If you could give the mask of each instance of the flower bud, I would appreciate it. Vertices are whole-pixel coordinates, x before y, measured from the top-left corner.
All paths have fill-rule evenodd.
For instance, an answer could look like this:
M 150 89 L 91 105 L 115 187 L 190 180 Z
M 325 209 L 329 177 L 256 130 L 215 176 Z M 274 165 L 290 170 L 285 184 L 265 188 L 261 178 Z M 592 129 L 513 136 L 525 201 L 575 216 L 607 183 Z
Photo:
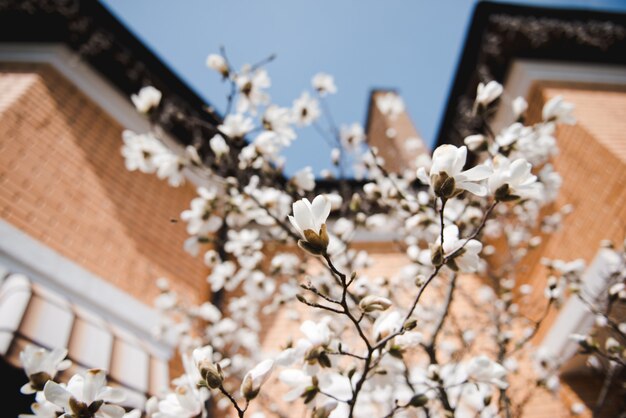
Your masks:
M 465 145 L 467 146 L 469 150 L 473 151 L 477 151 L 486 149 L 487 143 L 484 136 L 480 134 L 467 136 L 464 140 Z
M 254 399 L 258 394 L 262 385 L 269 377 L 273 369 L 274 362 L 271 360 L 265 360 L 256 366 L 246 374 L 242 382 L 240 390 L 242 396 L 248 401 Z
M 415 407 L 422 407 L 426 405 L 428 401 L 429 400 L 427 396 L 423 394 L 417 394 L 412 397 L 409 402 L 409 405 Z
M 359 308 L 363 311 L 367 313 L 375 311 L 383 311 L 389 308 L 393 303 L 388 299 L 380 296 L 368 295 L 363 298 L 359 303 Z
M 206 383 L 208 387 L 214 389 L 218 388 L 222 385 L 224 378 L 223 373 L 219 364 L 215 364 L 210 361 L 205 359 L 198 364 L 199 369 L 202 377 Z
M 456 188 L 456 184 L 454 178 L 449 176 L 446 172 L 439 172 L 441 173 L 435 174 L 431 177 L 431 181 L 433 186 L 433 190 L 435 195 L 443 199 L 448 199 L 453 197 L 457 194 Z

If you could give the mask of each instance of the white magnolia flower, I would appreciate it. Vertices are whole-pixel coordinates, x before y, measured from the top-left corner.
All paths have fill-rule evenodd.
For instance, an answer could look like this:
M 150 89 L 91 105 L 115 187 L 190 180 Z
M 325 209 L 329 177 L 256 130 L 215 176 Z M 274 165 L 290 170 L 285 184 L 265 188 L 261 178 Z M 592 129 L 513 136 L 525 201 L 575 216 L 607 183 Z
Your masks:
M 527 102 L 523 97 L 519 96 L 512 101 L 512 109 L 515 117 L 518 118 L 526 111 L 528 107 L 528 103 Z
M 312 85 L 315 90 L 321 95 L 319 96 L 324 96 L 327 94 L 334 94 L 338 91 L 335 85 L 333 76 L 325 73 L 317 73 L 312 79 Z
M 287 146 L 297 137 L 291 125 L 293 120 L 291 110 L 288 108 L 284 108 L 274 105 L 269 105 L 265 111 L 262 120 L 263 128 L 274 133 L 280 145 Z
M 242 382 L 240 390 L 243 397 L 248 400 L 254 399 L 258 394 L 262 385 L 269 377 L 273 369 L 274 361 L 268 358 L 257 365 L 246 374 Z
M 566 124 L 574 124 L 576 120 L 572 114 L 574 107 L 573 103 L 565 102 L 562 96 L 559 95 L 552 98 L 546 102 L 542 110 L 542 116 L 544 121 L 554 121 Z
M 227 280 L 228 279 L 233 277 L 235 273 L 236 269 L 236 265 L 231 261 L 227 261 L 216 265 L 211 273 L 207 278 L 207 280 L 210 285 L 213 292 L 217 292 L 223 288 Z
M 217 158 L 219 158 L 223 155 L 227 154 L 230 149 L 222 135 L 217 134 L 209 140 L 209 144 L 211 149 Z
M 190 380 L 192 384 L 196 385 L 200 382 L 205 382 L 212 388 L 217 388 L 222 384 L 224 377 L 220 368 L 213 358 L 213 348 L 209 345 L 203 347 L 199 347 L 193 350 L 192 357 L 194 367 L 189 367 Z
M 486 144 L 486 140 L 484 136 L 480 134 L 476 134 L 468 136 L 464 139 L 464 143 L 467 147 L 469 150 L 474 151 L 479 149 L 482 147 Z
M 29 382 L 22 386 L 21 391 L 24 394 L 31 394 L 42 390 L 46 382 L 54 378 L 57 372 L 67 369 L 71 364 L 71 360 L 64 360 L 68 353 L 67 349 L 62 349 L 58 348 L 51 351 L 32 345 L 28 345 L 20 353 L 20 359 L 26 374 L 29 378 Z
M 51 380 L 47 382 L 44 388 L 44 393 L 47 400 L 62 408 L 69 416 L 103 418 L 122 418 L 125 413 L 124 409 L 120 406 L 112 404 L 122 402 L 125 398 L 124 392 L 120 389 L 110 387 L 106 385 L 106 371 L 99 369 L 89 369 L 84 376 L 80 375 L 75 375 L 71 378 L 66 387 Z
M 486 193 L 486 188 L 478 182 L 487 178 L 491 173 L 491 169 L 485 165 L 478 165 L 468 170 L 463 171 L 467 156 L 467 148 L 463 146 L 459 148 L 453 145 L 446 144 L 440 146 L 434 151 L 430 171 L 430 181 L 434 190 L 436 195 L 445 198 L 453 197 L 461 191 L 466 190 L 479 196 L 484 196 Z
M 257 106 L 269 103 L 269 95 L 262 89 L 266 89 L 271 86 L 271 82 L 266 70 L 262 68 L 251 73 L 247 67 L 236 77 L 235 81 L 240 92 L 237 104 L 237 111 L 240 113 L 249 112 L 255 113 Z
M 291 390 L 284 395 L 283 400 L 287 402 L 291 402 L 297 399 L 313 384 L 312 377 L 301 370 L 297 369 L 285 369 L 280 372 L 279 379 L 282 383 L 288 386 Z
M 183 171 L 186 166 L 188 161 L 183 157 L 177 155 L 166 149 L 164 149 L 161 153 L 155 155 L 153 159 L 154 163 L 157 168 L 157 177 L 160 179 L 166 179 L 171 187 L 178 187 L 183 184 L 185 179 Z
M 249 132 L 254 128 L 254 124 L 251 118 L 246 117 L 240 113 L 235 114 L 231 114 L 227 115 L 222 124 L 218 126 L 219 131 L 230 138 L 235 139 L 241 139 Z
M 300 191 L 312 191 L 315 187 L 315 177 L 312 169 L 309 165 L 296 173 L 291 180 L 296 187 Z
M 132 102 L 138 111 L 142 113 L 146 113 L 152 109 L 158 107 L 162 97 L 162 94 L 159 90 L 152 86 L 146 86 L 141 89 L 138 94 L 133 94 L 131 97 Z
M 230 71 L 227 63 L 224 57 L 220 55 L 216 54 L 211 54 L 206 58 L 206 63 L 207 67 L 211 69 L 220 73 L 224 78 L 228 77 Z
M 124 143 L 121 152 L 125 159 L 125 163 L 127 170 L 132 171 L 138 170 L 144 173 L 153 173 L 157 170 L 158 166 L 155 162 L 156 156 L 168 151 L 159 140 L 149 134 L 138 134 L 129 130 L 124 130 L 122 136 Z
M 501 365 L 495 362 L 483 355 L 472 358 L 467 366 L 466 370 L 469 377 L 477 382 L 490 383 L 495 385 L 502 389 L 506 389 L 509 385 L 506 381 L 507 370 Z
M 297 272 L 301 264 L 300 258 L 294 254 L 290 253 L 280 253 L 272 258 L 271 264 L 272 270 L 278 273 L 288 275 L 295 275 Z
M 359 303 L 359 307 L 362 311 L 367 312 L 379 311 L 383 311 L 389 308 L 393 303 L 388 299 L 380 296 L 372 295 L 368 295 L 361 299 Z
M 261 239 L 259 230 L 255 229 L 244 229 L 237 231 L 231 229 L 228 232 L 228 240 L 224 246 L 225 251 L 239 257 L 246 255 L 250 255 L 257 252 L 262 249 L 263 243 Z
M 571 410 L 572 414 L 576 416 L 583 414 L 586 410 L 586 406 L 582 403 L 574 403 L 573 405 L 572 403 Z
M 493 80 L 485 84 L 480 82 L 477 88 L 477 93 L 475 101 L 477 105 L 487 106 L 498 98 L 499 98 L 503 91 L 502 85 L 497 82 Z
M 340 138 L 342 143 L 345 148 L 353 150 L 357 150 L 360 146 L 365 140 L 365 133 L 361 124 L 357 123 L 353 123 L 349 125 L 342 125 L 340 129 Z
M 382 114 L 391 118 L 391 119 L 395 119 L 399 115 L 405 110 L 405 106 L 403 100 L 397 93 L 393 92 L 388 92 L 387 94 L 381 95 L 376 99 L 376 103 L 378 108 Z
M 165 398 L 159 402 L 158 406 L 159 410 L 151 416 L 153 418 L 194 418 L 199 416 L 206 417 L 206 411 L 203 405 L 205 400 L 190 388 L 186 386 L 178 386 L 173 393 L 169 393 Z
M 307 126 L 314 122 L 320 115 L 319 104 L 317 100 L 311 97 L 308 92 L 303 92 L 300 97 L 293 102 L 292 111 L 293 116 L 298 126 Z
M 31 410 L 34 414 L 22 414 L 18 415 L 18 418 L 57 418 L 63 411 L 63 409 L 51 402 L 47 401 L 45 397 L 43 392 L 37 392 L 36 397 L 36 402 L 31 404 Z
M 525 198 L 540 197 L 542 188 L 540 183 L 536 183 L 537 177 L 531 173 L 532 165 L 523 159 L 518 159 L 512 162 L 502 155 L 498 155 L 493 161 L 494 167 L 494 171 L 488 180 L 489 193 L 495 195 L 498 200 L 514 200 L 521 197 Z
M 445 227 L 443 231 L 443 246 L 441 246 L 441 237 L 438 236 L 435 244 L 431 250 L 431 257 L 434 261 L 437 255 L 445 257 L 451 257 L 454 253 L 454 258 L 448 262 L 448 266 L 452 268 L 457 268 L 464 272 L 474 272 L 479 268 L 480 260 L 479 254 L 482 249 L 482 243 L 474 239 L 469 240 L 463 239 L 459 239 L 459 231 L 457 226 L 453 224 Z M 438 253 L 441 249 L 443 254 Z
M 310 320 L 306 320 L 301 324 L 300 329 L 306 339 L 308 343 L 307 347 L 325 346 L 330 343 L 331 336 L 331 332 L 329 327 L 327 323 L 323 321 L 319 322 L 314 322 Z
M 191 235 L 204 235 L 217 231 L 222 224 L 222 218 L 212 213 L 217 197 L 217 190 L 213 189 L 208 189 L 204 187 L 200 187 L 196 190 L 199 196 L 193 199 L 190 204 L 190 209 L 183 211 L 180 216 L 183 221 L 187 223 L 187 232 Z
M 400 330 L 403 324 L 403 317 L 399 311 L 394 310 L 383 313 L 375 322 L 373 329 L 373 333 L 376 339 L 379 340 L 384 338 Z
M 221 312 L 216 306 L 209 302 L 205 302 L 192 311 L 195 315 L 199 317 L 208 322 L 214 323 L 220 320 L 222 316 Z
M 315 254 L 324 251 L 328 245 L 329 239 L 326 230 L 326 221 L 330 213 L 331 203 L 329 199 L 324 195 L 319 195 L 311 202 L 305 198 L 293 203 L 293 211 L 294 215 L 289 217 L 290 222 L 303 239 L 299 244 L 306 250 Z

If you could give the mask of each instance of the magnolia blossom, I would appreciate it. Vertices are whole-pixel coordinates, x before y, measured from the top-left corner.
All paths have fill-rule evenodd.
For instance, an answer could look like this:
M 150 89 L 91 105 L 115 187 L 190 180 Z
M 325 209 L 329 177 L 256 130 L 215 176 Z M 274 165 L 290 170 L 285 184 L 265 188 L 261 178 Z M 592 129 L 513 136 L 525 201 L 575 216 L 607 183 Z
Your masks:
M 155 138 L 150 134 L 137 134 L 129 130 L 124 130 L 122 136 L 124 143 L 121 152 L 125 159 L 125 163 L 127 170 L 132 171 L 138 170 L 144 173 L 153 173 L 157 170 L 158 166 L 155 161 L 156 156 L 166 151 L 163 145 Z
M 220 157 L 228 153 L 230 149 L 225 140 L 220 134 L 217 134 L 211 138 L 209 142 L 210 147 L 216 157 Z
M 178 187 L 184 183 L 185 177 L 183 171 L 188 161 L 183 157 L 177 155 L 167 150 L 165 150 L 154 157 L 154 162 L 157 167 L 157 177 L 160 179 L 166 179 L 171 187 Z
M 211 288 L 213 292 L 216 292 L 223 288 L 226 283 L 227 279 L 232 278 L 236 270 L 236 265 L 231 261 L 227 261 L 216 265 L 211 274 L 207 278 L 208 283 L 211 284 Z
M 222 124 L 218 126 L 219 131 L 225 135 L 233 139 L 241 139 L 249 132 L 254 128 L 254 124 L 251 118 L 245 117 L 243 114 L 239 113 L 237 114 L 233 114 L 227 115 Z
M 152 109 L 158 107 L 162 97 L 162 94 L 159 90 L 152 86 L 146 86 L 141 89 L 138 94 L 134 94 L 130 97 L 133 103 L 137 110 L 141 113 L 146 113 Z
M 474 134 L 476 135 L 472 135 L 465 137 L 464 142 L 468 149 L 475 151 L 486 145 L 486 139 L 484 135 L 478 134 Z
M 266 89 L 271 86 L 271 82 L 266 70 L 261 68 L 251 73 L 247 68 L 237 76 L 235 80 L 240 92 L 239 99 L 237 103 L 237 111 L 241 113 L 250 111 L 255 114 L 257 106 L 265 104 L 269 101 L 269 95 L 262 89 Z
M 383 311 L 389 308 L 393 303 L 388 299 L 383 297 L 372 295 L 368 295 L 363 298 L 359 303 L 359 308 L 365 312 Z
M 436 195 L 445 198 L 450 198 L 465 190 L 482 197 L 486 194 L 486 188 L 478 182 L 487 178 L 491 173 L 491 169 L 485 165 L 478 165 L 468 170 L 463 171 L 467 156 L 467 148 L 464 146 L 458 148 L 453 145 L 446 144 L 439 147 L 434 151 L 430 171 L 430 181 Z
M 206 63 L 207 67 L 211 69 L 220 73 L 224 78 L 228 77 L 230 71 L 227 63 L 224 57 L 220 55 L 216 54 L 211 54 L 206 58 Z
M 486 84 L 482 83 L 482 82 L 478 84 L 477 91 L 476 99 L 475 100 L 477 105 L 487 106 L 498 98 L 499 98 L 503 91 L 502 85 L 497 82 L 493 80 Z
M 365 133 L 361 124 L 357 123 L 353 123 L 349 125 L 342 125 L 340 129 L 340 138 L 343 146 L 349 149 L 356 150 L 365 140 Z
M 562 96 L 559 95 L 552 98 L 546 102 L 542 110 L 542 116 L 544 121 L 555 121 L 566 124 L 575 124 L 575 119 L 572 113 L 574 109 L 574 105 L 572 103 L 566 102 Z
M 297 172 L 291 180 L 296 187 L 300 190 L 305 191 L 312 191 L 315 187 L 315 179 L 312 168 L 308 166 L 303 169 Z
M 443 231 L 443 245 L 441 245 L 441 236 L 438 237 L 435 244 L 431 249 L 431 257 L 436 265 L 443 262 L 443 258 L 452 258 L 448 260 L 447 265 L 454 269 L 458 269 L 464 272 L 473 272 L 477 270 L 479 266 L 480 259 L 479 255 L 482 249 L 482 243 L 474 239 L 467 240 L 459 238 L 459 231 L 457 226 L 453 224 L 445 227 Z
M 523 159 L 518 159 L 512 162 L 505 157 L 499 155 L 493 160 L 494 168 L 494 173 L 489 177 L 488 184 L 490 194 L 495 195 L 497 200 L 514 200 L 523 197 L 539 197 L 541 190 L 541 184 L 536 182 L 537 178 L 531 173 L 532 165 Z
M 288 146 L 296 137 L 296 134 L 291 126 L 292 122 L 292 114 L 290 109 L 281 107 L 274 105 L 270 105 L 266 109 L 263 115 L 262 122 L 263 128 L 274 133 L 279 143 L 284 146 Z
M 333 76 L 325 73 L 317 73 L 312 79 L 312 85 L 315 90 L 321 95 L 319 96 L 324 96 L 327 94 L 334 94 L 338 91 L 335 85 Z
M 36 392 L 36 402 L 31 404 L 31 410 L 34 414 L 22 414 L 18 415 L 18 418 L 56 418 L 63 413 L 63 409 L 53 403 L 46 400 L 43 392 Z
M 205 346 L 194 349 L 192 355 L 193 362 L 195 366 L 191 371 L 190 369 L 192 384 L 203 386 L 201 385 L 205 384 L 212 388 L 217 388 L 223 383 L 224 376 L 220 367 L 213 359 L 213 348 L 210 346 Z
M 376 100 L 376 104 L 381 113 L 393 119 L 397 118 L 397 116 L 404 112 L 405 108 L 404 102 L 400 96 L 394 92 L 388 92 L 388 93 L 378 96 Z
M 273 369 L 274 361 L 270 359 L 261 362 L 246 374 L 242 382 L 240 390 L 243 397 L 248 400 L 254 399 L 258 394 L 260 389 L 263 384 L 269 377 Z
M 217 197 L 217 190 L 213 189 L 208 189 L 204 187 L 200 187 L 196 190 L 199 196 L 192 200 L 190 209 L 186 210 L 181 213 L 181 219 L 188 223 L 187 228 L 187 232 L 191 235 L 201 235 L 217 231 L 222 224 L 222 218 L 213 214 L 213 205 Z
M 121 418 L 125 413 L 124 408 L 113 404 L 123 401 L 125 396 L 122 390 L 106 386 L 106 371 L 99 369 L 90 369 L 83 375 L 74 375 L 65 387 L 51 380 L 47 382 L 44 388 L 44 393 L 47 400 L 62 408 L 67 415 L 84 417 L 85 416 L 99 418 Z
M 204 399 L 198 397 L 196 393 L 190 388 L 186 386 L 178 386 L 173 393 L 169 393 L 165 398 L 158 403 L 158 411 L 152 415 L 152 418 L 185 418 L 206 417 L 206 411 L 204 407 Z
M 329 238 L 326 229 L 326 221 L 330 213 L 331 203 L 329 199 L 324 195 L 319 195 L 311 202 L 305 198 L 293 203 L 293 211 L 294 215 L 289 217 L 290 222 L 303 239 L 300 243 L 306 250 L 315 254 L 323 252 L 329 244 Z
M 295 369 L 285 369 L 280 372 L 279 379 L 282 383 L 288 386 L 291 390 L 283 396 L 283 400 L 287 402 L 292 402 L 299 398 L 307 389 L 312 386 L 313 381 L 312 377 L 301 370 Z
M 507 371 L 503 366 L 495 362 L 483 355 L 481 355 L 472 359 L 466 368 L 468 376 L 472 379 L 478 382 L 491 383 L 502 389 L 504 389 L 508 387 L 506 380 Z
M 526 111 L 528 107 L 528 103 L 527 102 L 523 97 L 520 96 L 515 98 L 512 102 L 512 109 L 514 114 L 516 118 L 519 118 Z
M 67 349 L 54 349 L 50 351 L 38 347 L 34 345 L 27 345 L 24 350 L 20 352 L 20 359 L 26 374 L 30 381 L 21 387 L 21 392 L 25 394 L 31 394 L 36 392 L 42 390 L 46 382 L 54 378 L 57 372 L 67 369 L 72 363 L 68 360 L 64 360 L 68 353 Z
M 319 102 L 313 98 L 311 98 L 308 92 L 303 92 L 300 97 L 293 102 L 292 111 L 293 116 L 298 126 L 307 126 L 317 120 L 320 115 Z

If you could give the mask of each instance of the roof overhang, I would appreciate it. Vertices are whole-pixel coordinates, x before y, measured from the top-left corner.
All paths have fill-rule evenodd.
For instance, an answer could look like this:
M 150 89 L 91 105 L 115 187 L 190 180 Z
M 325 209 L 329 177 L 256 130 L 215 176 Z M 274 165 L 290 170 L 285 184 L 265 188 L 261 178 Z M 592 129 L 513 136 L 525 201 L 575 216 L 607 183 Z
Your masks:
M 437 138 L 436 145 L 447 143 L 461 145 L 465 136 L 476 131 L 481 122 L 474 117 L 471 111 L 478 83 L 493 80 L 504 83 L 514 63 L 519 60 L 548 61 L 555 63 L 571 63 L 603 65 L 626 65 L 626 14 L 589 11 L 518 6 L 499 3 L 481 2 L 476 7 L 455 76 Z

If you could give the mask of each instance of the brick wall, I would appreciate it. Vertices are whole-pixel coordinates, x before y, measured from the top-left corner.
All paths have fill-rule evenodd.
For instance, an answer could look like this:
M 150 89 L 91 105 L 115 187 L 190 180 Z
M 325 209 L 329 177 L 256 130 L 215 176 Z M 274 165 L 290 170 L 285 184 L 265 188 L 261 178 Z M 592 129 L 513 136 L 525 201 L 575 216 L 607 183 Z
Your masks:
M 120 151 L 122 126 L 84 95 L 69 81 L 48 66 L 30 65 L 3 65 L 0 69 L 0 217 L 71 260 L 146 303 L 151 304 L 157 292 L 153 279 L 163 276 L 169 277 L 182 294 L 197 300 L 207 297 L 206 271 L 201 262 L 193 259 L 183 251 L 182 245 L 187 235 L 183 223 L 172 223 L 187 206 L 196 193 L 192 184 L 175 190 L 154 176 L 126 170 Z

